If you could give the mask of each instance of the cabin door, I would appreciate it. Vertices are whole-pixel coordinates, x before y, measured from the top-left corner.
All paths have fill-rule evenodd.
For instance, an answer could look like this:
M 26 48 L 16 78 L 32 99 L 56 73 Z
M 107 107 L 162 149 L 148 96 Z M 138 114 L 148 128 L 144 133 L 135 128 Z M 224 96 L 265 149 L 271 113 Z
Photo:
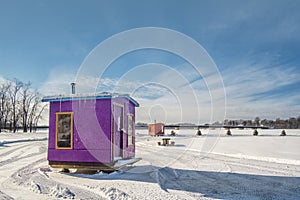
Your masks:
M 114 160 L 120 159 L 123 155 L 123 140 L 124 120 L 124 106 L 117 104 L 112 105 L 114 106 L 113 111 L 114 111 L 113 120 L 113 150 Z

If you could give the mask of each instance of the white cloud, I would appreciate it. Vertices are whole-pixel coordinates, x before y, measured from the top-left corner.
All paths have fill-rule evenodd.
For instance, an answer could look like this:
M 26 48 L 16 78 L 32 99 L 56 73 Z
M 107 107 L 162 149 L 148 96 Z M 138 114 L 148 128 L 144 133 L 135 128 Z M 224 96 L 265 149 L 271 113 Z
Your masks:
M 70 83 L 72 82 L 74 76 L 67 74 L 58 74 L 54 76 L 50 76 L 48 80 L 39 88 L 40 93 L 41 93 L 44 95 L 52 95 L 63 94 L 67 94 L 69 90 L 70 91 L 71 91 L 70 87 Z
M 0 84 L 2 84 L 6 82 L 7 80 L 3 77 L 0 75 Z
M 217 73 L 206 73 L 206 77 L 201 77 L 193 68 L 183 65 L 175 68 L 159 64 L 150 63 L 144 65 L 138 66 L 129 71 L 120 78 L 103 78 L 99 80 L 94 77 L 85 77 L 80 80 L 76 80 L 78 93 L 84 93 L 92 90 L 99 92 L 105 91 L 112 92 L 126 93 L 130 94 L 140 103 L 141 107 L 137 109 L 137 121 L 149 122 L 155 120 L 169 123 L 186 122 L 203 123 L 217 121 L 222 121 L 224 117 L 232 119 L 252 119 L 257 116 L 265 118 L 273 119 L 277 117 L 285 118 L 299 115 L 300 106 L 291 105 L 293 102 L 300 101 L 298 95 L 293 95 L 278 97 L 275 98 L 266 94 L 263 99 L 256 95 L 267 93 L 275 88 L 297 83 L 299 79 L 299 74 L 295 73 L 291 68 L 284 68 L 280 66 L 269 68 L 264 67 L 268 64 L 245 65 L 230 67 L 230 69 L 222 71 L 222 77 L 225 84 L 225 89 L 222 81 Z M 70 93 L 70 82 L 75 81 L 75 74 L 58 73 L 60 70 L 52 72 L 42 88 L 43 94 L 61 94 Z M 227 104 L 226 108 L 224 103 L 224 89 L 225 91 Z M 225 112 L 225 108 L 227 116 L 223 116 Z
M 256 116 L 260 116 L 262 118 L 266 118 L 273 119 L 277 117 L 290 117 L 299 115 L 299 110 L 300 106 L 294 105 L 291 102 L 295 102 L 299 99 L 298 95 L 293 94 L 287 95 L 280 95 L 280 92 L 275 93 L 276 88 L 278 88 L 299 82 L 299 74 L 294 72 L 292 68 L 286 68 L 283 66 L 277 66 L 270 68 L 265 67 L 266 64 L 260 64 L 258 65 L 250 66 L 232 67 L 224 72 L 223 76 L 226 87 L 227 97 L 227 110 L 228 118 L 247 118 L 252 119 Z
M 159 105 L 162 117 L 162 121 L 166 120 L 170 123 L 177 122 L 189 122 L 202 123 L 207 122 L 211 119 L 224 119 L 224 98 L 222 99 L 222 92 L 224 93 L 222 84 L 217 84 L 212 75 L 207 80 L 213 88 L 210 91 L 206 88 L 202 88 L 202 86 L 200 91 L 195 85 L 203 80 L 196 81 L 190 84 L 189 78 L 196 75 L 186 76 L 190 70 L 181 71 L 161 64 L 150 63 L 150 64 L 141 65 L 125 74 L 119 80 L 101 79 L 105 86 L 110 85 L 108 86 L 118 92 L 123 92 L 125 91 L 135 97 L 141 105 L 137 112 L 138 120 L 149 122 L 158 116 L 153 110 L 159 111 L 159 109 L 153 109 L 153 106 Z M 148 76 L 143 80 L 139 80 L 139 75 L 146 72 Z M 214 110 L 214 116 L 212 113 L 212 105 L 219 110 Z M 151 117 L 151 115 L 155 115 L 156 117 Z M 216 86 L 221 85 L 221 88 Z
M 66 94 L 70 94 L 71 92 L 71 83 L 74 82 L 76 83 L 76 93 L 91 93 L 91 91 L 95 92 L 95 90 L 97 87 L 99 79 L 95 77 L 88 77 L 80 76 L 78 79 L 76 73 L 72 71 L 69 71 L 67 67 L 63 67 L 59 67 L 52 69 L 52 70 L 48 77 L 48 78 L 44 83 L 39 89 L 40 93 L 44 95 L 53 95 Z

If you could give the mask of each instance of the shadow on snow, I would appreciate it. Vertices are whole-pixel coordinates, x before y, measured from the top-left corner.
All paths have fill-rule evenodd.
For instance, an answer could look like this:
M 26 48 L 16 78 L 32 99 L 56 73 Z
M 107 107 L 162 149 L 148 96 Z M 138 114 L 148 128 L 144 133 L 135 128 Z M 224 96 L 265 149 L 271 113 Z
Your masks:
M 175 169 L 167 167 L 161 168 L 149 165 L 143 166 L 136 166 L 125 171 L 117 172 L 109 174 L 103 174 L 103 173 L 91 175 L 77 174 L 66 174 L 68 175 L 83 178 L 102 180 L 123 180 L 143 182 L 156 183 L 164 190 L 169 193 L 169 190 L 175 190 L 198 193 L 206 197 L 225 199 L 300 199 L 300 177 L 270 176 L 221 172 L 200 171 L 196 170 Z

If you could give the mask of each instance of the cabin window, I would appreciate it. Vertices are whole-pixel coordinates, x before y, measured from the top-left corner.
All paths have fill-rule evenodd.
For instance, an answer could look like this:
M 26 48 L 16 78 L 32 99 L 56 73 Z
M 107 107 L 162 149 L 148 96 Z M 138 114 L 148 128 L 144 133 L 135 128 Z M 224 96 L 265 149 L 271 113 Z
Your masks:
M 127 125 L 128 129 L 127 133 L 128 139 L 128 146 L 129 146 L 133 145 L 134 139 L 134 123 L 135 125 L 134 119 L 134 115 L 130 114 L 129 116 L 128 114 L 128 127 Z
M 56 113 L 56 149 L 72 149 L 73 147 L 73 113 L 71 112 L 58 112 L 60 113 Z

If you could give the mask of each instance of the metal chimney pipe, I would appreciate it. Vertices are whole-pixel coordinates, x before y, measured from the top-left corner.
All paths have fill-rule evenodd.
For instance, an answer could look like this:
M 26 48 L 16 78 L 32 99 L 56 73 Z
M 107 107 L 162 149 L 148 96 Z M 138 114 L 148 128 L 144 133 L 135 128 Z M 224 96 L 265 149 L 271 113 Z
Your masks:
M 72 90 L 72 94 L 75 94 L 75 83 L 73 81 L 71 84 Z

